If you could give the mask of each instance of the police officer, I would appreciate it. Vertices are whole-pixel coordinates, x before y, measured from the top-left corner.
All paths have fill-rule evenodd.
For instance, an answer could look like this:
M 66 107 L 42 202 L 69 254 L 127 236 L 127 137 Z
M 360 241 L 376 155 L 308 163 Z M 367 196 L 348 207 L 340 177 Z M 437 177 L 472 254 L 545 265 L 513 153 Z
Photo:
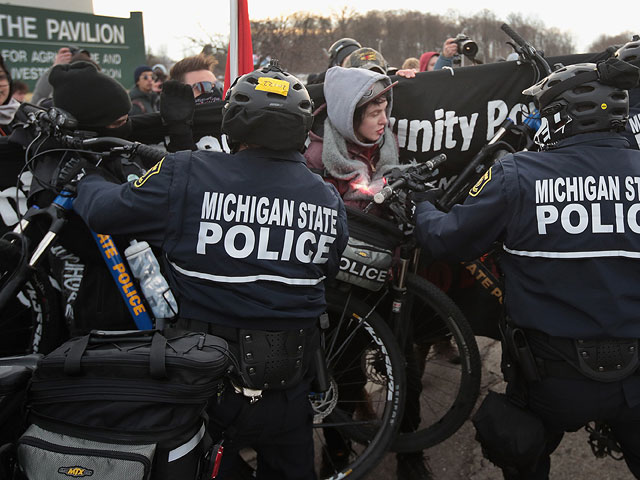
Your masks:
M 75 209 L 96 232 L 130 233 L 164 250 L 170 285 L 178 300 L 180 315 L 179 326 L 189 330 L 206 330 L 227 339 L 236 352 L 238 377 L 228 384 L 219 401 L 212 406 L 210 426 L 215 439 L 224 438 L 224 450 L 218 478 L 231 478 L 240 447 L 251 446 L 258 452 L 258 479 L 315 479 L 312 432 L 312 414 L 309 401 L 308 354 L 313 350 L 318 319 L 325 309 L 323 281 L 337 273 L 340 256 L 348 237 L 345 208 L 336 190 L 307 169 L 301 150 L 312 121 L 312 104 L 303 83 L 273 64 L 240 77 L 227 93 L 221 130 L 229 136 L 233 152 L 185 151 L 168 155 L 137 181 L 118 186 L 103 181 L 99 175 L 86 175 L 79 183 Z
M 521 423 L 510 423 L 510 411 L 500 410 L 489 427 L 497 436 L 489 441 L 479 429 L 484 453 L 502 468 L 506 479 L 548 479 L 551 452 L 557 447 L 565 431 L 575 431 L 590 421 L 605 420 L 621 445 L 629 469 L 640 479 L 640 377 L 637 351 L 640 327 L 640 152 L 631 149 L 622 134 L 628 115 L 628 89 L 638 84 L 639 70 L 613 57 L 600 64 L 578 64 L 560 68 L 523 93 L 534 96 L 543 121 L 535 137 L 542 146 L 541 152 L 519 152 L 505 157 L 490 168 L 469 193 L 464 203 L 443 214 L 427 201 L 416 205 L 416 234 L 427 255 L 471 260 L 489 251 L 495 242 L 502 242 L 502 269 L 506 283 L 503 365 L 510 403 L 524 406 Z M 534 438 L 540 443 L 521 453 L 516 443 L 527 442 Z M 534 433 L 523 432 L 526 421 Z M 529 423 L 533 411 L 537 424 Z
M 629 90 L 629 120 L 626 129 L 625 134 L 628 138 L 632 148 L 640 149 L 640 85 Z M 615 57 L 632 64 L 640 68 L 640 36 L 634 35 L 633 40 L 621 46 L 614 54 Z
M 327 69 L 336 66 L 342 66 L 347 57 L 356 50 L 362 47 L 360 43 L 356 40 L 351 38 L 345 37 L 334 42 L 330 47 L 327 53 L 329 61 Z M 315 74 L 310 74 L 307 81 L 307 85 L 323 83 L 326 75 L 326 70 L 323 72 Z

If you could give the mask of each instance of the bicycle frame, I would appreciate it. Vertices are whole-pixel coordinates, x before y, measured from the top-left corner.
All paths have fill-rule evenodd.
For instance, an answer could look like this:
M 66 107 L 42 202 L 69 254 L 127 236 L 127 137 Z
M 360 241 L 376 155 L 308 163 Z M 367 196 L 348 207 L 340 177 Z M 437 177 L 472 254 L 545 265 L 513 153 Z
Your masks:
M 28 261 L 20 266 L 13 279 L 0 291 L 0 307 L 4 306 L 15 293 L 31 269 L 35 268 L 45 253 L 51 246 L 58 236 L 67 221 L 67 213 L 73 210 L 73 194 L 64 189 L 52 202 L 47 208 L 40 208 L 36 206 L 31 207 L 12 232 L 14 237 L 18 237 L 25 241 L 24 233 L 37 215 L 48 217 L 50 221 L 50 227 L 33 251 Z M 90 231 L 102 255 L 103 259 L 133 320 L 140 331 L 153 329 L 153 323 L 140 294 L 138 292 L 133 279 L 134 278 L 125 262 L 122 258 L 111 236 Z

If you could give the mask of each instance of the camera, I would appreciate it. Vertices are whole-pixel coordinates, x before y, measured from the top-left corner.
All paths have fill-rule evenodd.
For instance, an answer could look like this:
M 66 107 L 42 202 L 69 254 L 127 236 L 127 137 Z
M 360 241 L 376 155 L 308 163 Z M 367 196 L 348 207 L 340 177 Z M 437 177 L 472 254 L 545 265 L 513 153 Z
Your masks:
M 477 43 L 470 39 L 467 35 L 461 33 L 456 36 L 454 40 L 458 47 L 458 53 L 462 54 L 471 59 L 475 57 L 478 52 L 478 47 Z
M 67 48 L 69 49 L 72 55 L 74 55 L 79 52 L 79 48 L 74 46 L 69 45 Z

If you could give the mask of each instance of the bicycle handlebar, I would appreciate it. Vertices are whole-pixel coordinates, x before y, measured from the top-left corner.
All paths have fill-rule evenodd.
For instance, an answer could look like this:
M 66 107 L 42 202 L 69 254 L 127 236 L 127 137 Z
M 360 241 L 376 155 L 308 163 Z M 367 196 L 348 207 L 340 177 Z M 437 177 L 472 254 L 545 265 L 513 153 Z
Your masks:
M 521 52 L 525 58 L 532 62 L 537 69 L 541 69 L 544 73 L 544 76 L 549 75 L 552 71 L 548 63 L 537 50 L 521 36 L 505 23 L 500 28 L 521 47 Z
M 127 140 L 116 137 L 98 137 L 86 138 L 76 137 L 72 135 L 63 135 L 58 140 L 65 146 L 80 149 L 102 147 L 122 147 L 125 152 L 132 155 L 138 155 L 144 158 L 152 161 L 156 163 L 164 158 L 166 152 L 153 147 L 136 142 L 132 142 Z
M 44 131 L 55 138 L 65 147 L 76 149 L 86 149 L 122 147 L 124 153 L 140 156 L 155 163 L 165 157 L 165 152 L 154 147 L 116 137 L 93 137 L 81 136 L 77 134 L 78 122 L 72 115 L 56 107 L 47 109 L 27 103 L 23 103 L 20 108 L 28 119 L 26 123 L 34 126 L 41 131 Z
M 524 48 L 528 45 L 526 41 L 516 32 L 508 25 L 504 23 L 501 27 L 502 30 L 520 46 Z
M 379 192 L 374 195 L 373 200 L 374 204 L 382 204 L 399 188 L 403 187 L 408 181 L 408 176 L 412 174 L 423 175 L 434 170 L 447 159 L 446 154 L 441 154 L 415 167 L 413 171 L 409 170 L 397 180 L 391 184 L 386 186 Z

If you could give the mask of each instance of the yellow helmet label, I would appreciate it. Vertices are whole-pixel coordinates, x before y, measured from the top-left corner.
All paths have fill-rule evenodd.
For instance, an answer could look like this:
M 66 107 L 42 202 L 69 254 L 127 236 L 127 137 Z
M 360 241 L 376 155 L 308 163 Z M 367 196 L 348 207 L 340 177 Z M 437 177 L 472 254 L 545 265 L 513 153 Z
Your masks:
M 255 90 L 266 91 L 266 92 L 275 93 L 286 97 L 288 94 L 290 84 L 286 81 L 267 77 L 259 77 Z

